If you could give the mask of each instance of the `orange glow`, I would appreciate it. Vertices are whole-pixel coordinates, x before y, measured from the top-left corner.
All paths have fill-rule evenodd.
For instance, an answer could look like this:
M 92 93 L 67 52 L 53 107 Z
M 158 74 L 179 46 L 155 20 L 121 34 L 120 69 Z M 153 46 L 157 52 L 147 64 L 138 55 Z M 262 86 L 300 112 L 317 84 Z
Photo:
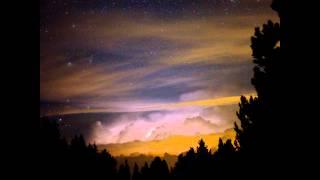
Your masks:
M 208 99 L 203 100 L 185 101 L 176 103 L 164 104 L 160 104 L 152 106 L 140 107 L 141 109 L 138 110 L 151 110 L 158 109 L 156 110 L 163 109 L 171 109 L 185 107 L 199 106 L 206 107 L 216 106 L 227 105 L 238 104 L 241 96 L 229 96 L 227 97 L 223 97 Z M 248 98 L 251 96 L 256 97 L 256 95 L 255 93 L 252 93 L 248 94 L 242 95 Z
M 165 152 L 173 155 L 177 155 L 188 150 L 191 147 L 196 148 L 198 145 L 198 141 L 202 138 L 207 145 L 209 149 L 216 150 L 220 136 L 223 140 L 230 139 L 234 141 L 235 136 L 235 132 L 231 129 L 232 130 L 227 130 L 223 133 L 209 134 L 205 135 L 189 136 L 171 136 L 166 139 L 155 141 L 148 141 L 144 142 L 140 141 L 118 144 L 100 145 L 99 148 L 101 150 L 105 148 L 113 155 L 116 156 L 123 155 L 128 156 L 133 154 L 137 154 L 156 155 L 162 156 Z

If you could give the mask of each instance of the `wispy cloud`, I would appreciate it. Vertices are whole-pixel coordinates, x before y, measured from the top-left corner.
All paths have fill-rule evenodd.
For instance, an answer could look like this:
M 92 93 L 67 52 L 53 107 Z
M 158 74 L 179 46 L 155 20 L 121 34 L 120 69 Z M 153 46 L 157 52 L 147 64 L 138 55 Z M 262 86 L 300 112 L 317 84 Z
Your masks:
M 214 66 L 218 65 L 220 70 L 228 70 L 228 64 L 249 64 L 250 50 L 248 45 L 250 36 L 253 31 L 253 24 L 261 22 L 266 19 L 264 15 L 251 16 L 247 15 L 232 17 L 209 17 L 206 21 L 199 19 L 176 20 L 159 23 L 147 20 L 140 20 L 139 24 L 132 22 L 131 18 L 124 15 L 120 16 L 111 13 L 108 18 L 96 15 L 91 21 L 89 17 L 87 22 L 84 18 L 78 22 L 79 30 L 75 30 L 65 24 L 72 19 L 63 21 L 61 26 L 55 26 L 52 31 L 58 32 L 63 31 L 63 37 L 54 39 L 54 43 L 45 42 L 41 47 L 40 86 L 41 100 L 64 102 L 69 99 L 92 107 L 99 99 L 112 102 L 125 99 L 130 100 L 144 97 L 135 97 L 138 92 L 150 90 L 154 91 L 158 88 L 173 86 L 180 84 L 181 88 L 192 87 L 196 88 L 196 83 L 209 83 L 210 75 L 215 72 Z M 185 69 L 176 67 L 196 67 L 200 65 L 212 68 L 185 76 Z M 150 78 L 153 74 L 166 71 L 169 73 L 162 76 Z M 220 81 L 220 87 L 225 87 L 227 82 Z M 214 91 L 218 94 L 221 90 L 215 87 Z M 76 51 L 70 51 L 70 43 Z M 90 46 L 91 51 L 80 49 L 88 49 Z M 176 93 L 177 98 L 181 95 Z M 213 80 L 218 79 L 212 76 Z M 225 67 L 220 66 L 225 63 Z M 83 100 L 87 98 L 87 103 Z
M 270 4 L 266 1 L 260 2 L 245 0 L 235 3 L 224 1 L 218 5 L 211 1 L 199 1 L 199 7 L 189 6 L 177 10 L 173 13 L 153 11 L 152 7 L 143 11 L 133 3 L 132 8 L 123 11 L 119 3 L 112 9 L 113 5 L 107 6 L 107 10 L 100 9 L 98 4 L 76 3 L 72 12 L 57 14 L 41 17 L 51 19 L 46 24 L 41 21 L 40 34 L 40 104 L 41 115 L 62 115 L 82 113 L 116 113 L 125 114 L 132 111 L 139 115 L 125 118 L 115 118 L 119 124 L 108 125 L 98 118 L 93 125 L 92 139 L 98 142 L 125 142 L 137 139 L 148 140 L 162 138 L 174 134 L 194 135 L 198 133 L 206 133 L 218 131 L 231 126 L 234 119 L 234 110 L 238 103 L 241 95 L 254 95 L 254 90 L 250 84 L 252 73 L 251 52 L 249 44 L 255 26 L 262 24 L 268 19 L 275 19 L 277 14 L 271 14 L 271 10 L 256 10 L 264 4 Z M 183 121 L 196 117 L 201 117 L 193 122 L 193 126 Z M 146 117 L 140 114 L 152 112 L 150 116 Z M 94 9 L 87 10 L 88 6 Z M 43 13 L 49 13 L 42 9 Z M 200 7 L 204 10 L 199 12 Z

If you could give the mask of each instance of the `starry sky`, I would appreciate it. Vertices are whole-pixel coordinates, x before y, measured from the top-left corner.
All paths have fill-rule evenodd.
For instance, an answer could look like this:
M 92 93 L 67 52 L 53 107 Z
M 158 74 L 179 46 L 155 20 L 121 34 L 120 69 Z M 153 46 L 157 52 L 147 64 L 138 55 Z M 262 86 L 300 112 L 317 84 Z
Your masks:
M 136 141 L 160 140 L 176 135 L 195 136 L 201 134 L 220 133 L 233 126 L 240 95 L 253 95 L 254 90 L 250 83 L 253 65 L 251 57 L 250 40 L 256 26 L 260 26 L 269 19 L 278 21 L 277 14 L 270 9 L 271 0 L 40 0 L 40 117 L 49 116 L 59 120 L 63 132 L 67 137 L 77 133 L 82 133 L 88 141 L 100 144 L 121 143 Z

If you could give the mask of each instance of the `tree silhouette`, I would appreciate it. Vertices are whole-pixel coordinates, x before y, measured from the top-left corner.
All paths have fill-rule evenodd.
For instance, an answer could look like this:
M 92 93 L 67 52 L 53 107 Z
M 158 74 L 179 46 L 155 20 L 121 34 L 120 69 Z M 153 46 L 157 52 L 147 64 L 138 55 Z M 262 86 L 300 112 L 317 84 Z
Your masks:
M 152 179 L 157 180 L 169 179 L 170 175 L 169 173 L 169 169 L 167 164 L 165 160 L 161 160 L 160 157 L 155 157 L 155 159 L 151 162 L 150 167 L 150 172 Z
M 185 155 L 181 154 L 179 155 L 176 163 L 175 166 L 172 171 L 172 175 L 174 179 L 191 179 L 204 178 L 208 176 L 210 176 L 211 172 L 210 168 L 212 167 L 212 154 L 205 144 L 205 142 L 201 139 L 198 144 L 197 151 L 195 152 L 193 148 L 190 148 L 188 152 Z
M 239 106 L 240 108 L 237 115 L 241 123 L 241 128 L 235 123 L 235 129 L 237 133 L 237 144 L 240 145 L 240 150 L 245 151 L 249 151 L 251 148 L 254 152 L 258 147 L 260 142 L 267 139 L 263 136 L 270 133 L 268 133 L 274 124 L 270 122 L 272 118 L 273 105 L 276 101 L 274 94 L 276 94 L 276 89 L 272 85 L 277 74 L 274 70 L 275 62 L 278 58 L 280 53 L 280 48 L 276 46 L 279 41 L 280 43 L 280 28 L 279 24 L 268 21 L 268 24 L 264 24 L 262 31 L 258 28 L 255 29 L 255 35 L 252 39 L 252 46 L 254 60 L 253 61 L 256 65 L 254 68 L 254 77 L 252 78 L 252 82 L 257 92 L 257 97 L 250 97 L 249 100 L 242 96 Z
M 146 161 L 144 165 L 141 169 L 141 179 L 143 180 L 147 180 L 151 178 L 149 166 L 148 165 Z
M 142 179 L 141 174 L 139 171 L 139 168 L 137 164 L 135 162 L 132 176 L 132 180 L 141 180 Z
M 125 164 L 121 164 L 119 168 L 118 176 L 118 180 L 130 180 L 131 178 L 130 168 L 129 167 L 128 162 L 129 161 L 125 160 Z
M 95 179 L 102 178 L 115 179 L 116 171 L 116 160 L 105 150 L 98 152 L 96 144 L 86 144 L 85 140 L 82 135 L 76 136 L 71 140 L 69 145 L 67 141 L 60 136 L 59 124 L 55 121 L 44 118 L 40 120 L 42 123 L 40 127 L 41 136 L 39 146 L 41 154 L 41 158 L 43 166 L 41 166 L 44 175 L 43 179 L 52 178 L 62 178 L 61 176 L 72 179 L 82 178 Z M 57 167 L 60 169 L 57 172 Z
M 40 126 L 39 142 L 39 146 L 40 158 L 42 166 L 40 166 L 41 170 L 40 172 L 43 172 L 44 179 L 48 177 L 56 177 L 59 175 L 56 175 L 52 169 L 55 168 L 55 165 L 60 164 L 61 171 L 64 171 L 68 166 L 68 161 L 66 160 L 69 156 L 68 155 L 68 145 L 65 139 L 61 138 L 58 122 L 50 120 L 47 118 L 43 118 L 39 121 L 41 122 Z
M 116 161 L 106 149 L 105 149 L 100 153 L 98 154 L 97 163 L 97 172 L 100 176 L 101 177 L 107 176 L 110 179 L 115 179 L 116 177 L 117 168 L 116 170 L 117 163 Z
M 202 138 L 199 142 L 199 146 L 197 148 L 197 153 L 198 159 L 203 160 L 209 159 L 211 152 L 212 151 L 209 151 Z
M 221 138 L 219 138 L 218 150 L 213 154 L 213 158 L 218 164 L 223 163 L 227 164 L 234 160 L 236 151 L 235 147 L 232 144 L 231 140 L 229 138 L 224 144 Z
M 281 62 L 280 55 L 280 24 L 269 20 L 261 29 L 257 27 L 251 41 L 252 54 L 254 66 L 254 75 L 251 81 L 257 93 L 257 97 L 251 97 L 248 99 L 242 95 L 237 114 L 240 121 L 240 126 L 236 122 L 234 128 L 236 132 L 236 137 L 235 144 L 239 153 L 239 157 L 242 157 L 242 162 L 246 161 L 247 168 L 256 169 L 258 164 L 265 163 L 269 161 L 275 160 L 276 148 L 273 148 L 280 144 L 277 136 L 279 132 L 276 125 L 277 121 L 282 121 L 275 115 L 279 114 L 277 108 L 280 100 L 278 90 L 279 78 L 281 70 L 279 64 Z M 279 7 L 278 2 L 274 1 L 273 8 Z

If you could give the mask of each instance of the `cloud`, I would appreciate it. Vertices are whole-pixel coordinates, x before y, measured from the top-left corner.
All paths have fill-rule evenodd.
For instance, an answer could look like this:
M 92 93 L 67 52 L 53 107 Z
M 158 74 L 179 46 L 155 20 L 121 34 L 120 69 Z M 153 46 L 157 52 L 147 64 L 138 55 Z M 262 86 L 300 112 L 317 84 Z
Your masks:
M 92 141 L 99 142 L 100 144 L 117 143 L 124 143 L 138 140 L 143 141 L 159 140 L 178 135 L 191 136 L 222 132 L 226 129 L 232 128 L 234 123 L 237 119 L 235 113 L 238 108 L 237 105 L 225 105 L 227 106 L 205 107 L 198 107 L 200 108 L 192 107 L 179 109 L 168 111 L 149 112 L 119 113 L 124 114 L 113 119 L 114 124 L 105 124 L 105 128 L 109 134 L 104 136 L 95 136 L 96 139 L 92 138 Z M 102 133 L 98 127 L 95 134 Z
M 226 97 L 220 97 L 207 99 L 184 101 L 170 103 L 172 102 L 169 102 L 166 103 L 153 101 L 124 101 L 101 103 L 100 102 L 96 103 L 96 107 L 94 106 L 90 107 L 84 106 L 82 107 L 69 105 L 67 106 L 61 105 L 63 106 L 56 106 L 52 107 L 48 110 L 43 110 L 42 115 L 60 115 L 67 114 L 90 113 L 97 113 L 120 112 L 137 112 L 160 111 L 177 111 L 182 110 L 199 109 L 209 107 L 236 105 L 240 102 L 240 96 L 228 96 Z M 247 98 L 251 96 L 255 97 L 257 95 L 254 93 L 244 94 Z
M 123 141 L 121 140 L 126 137 L 125 136 L 129 134 L 130 129 L 134 124 L 135 123 L 131 123 L 127 125 L 119 132 L 117 143 L 118 141 L 118 143 Z
M 189 92 L 181 95 L 180 98 L 181 101 L 186 101 L 195 100 L 204 99 L 208 98 L 208 92 L 204 90 L 196 90 L 198 91 Z
M 218 106 L 229 105 L 238 104 L 240 99 L 240 96 L 230 96 L 226 97 L 223 97 L 207 99 L 199 100 L 185 101 L 174 103 L 158 104 L 142 107 L 137 107 L 138 110 L 169 110 L 181 108 L 186 107 L 198 107 L 196 106 L 203 107 L 207 107 Z M 251 94 L 246 94 L 243 96 L 248 97 L 252 96 L 254 97 L 257 95 L 254 93 L 249 93 Z
M 41 37 L 40 58 L 40 96 L 42 100 L 63 102 L 67 99 L 71 99 L 75 102 L 93 107 L 101 98 L 104 102 L 125 101 L 142 98 L 141 92 L 155 96 L 151 92 L 171 91 L 162 87 L 180 86 L 187 89 L 178 92 L 187 91 L 198 83 L 204 86 L 209 85 L 208 80 L 217 78 L 224 79 L 229 78 L 223 74 L 222 70 L 229 70 L 228 66 L 220 68 L 217 73 L 214 65 L 250 63 L 248 60 L 250 56 L 249 39 L 253 32 L 253 25 L 264 22 L 266 15 L 262 13 L 254 15 L 246 14 L 241 14 L 237 16 L 208 16 L 205 20 L 192 17 L 185 19 L 173 19 L 159 23 L 156 16 L 151 16 L 147 18 L 143 18 L 133 22 L 130 12 L 120 15 L 116 12 L 110 12 L 109 14 L 80 16 L 71 15 L 51 26 L 49 30 L 49 37 L 59 33 L 61 35 L 50 40 Z M 184 75 L 193 67 L 199 67 L 199 64 L 213 68 L 197 72 L 192 72 L 188 76 Z M 161 77 L 150 78 L 155 73 L 168 71 L 172 69 L 172 73 Z M 69 26 L 75 20 L 80 28 L 75 30 Z M 219 86 L 224 87 L 231 82 L 221 80 Z M 214 88 L 216 93 L 220 93 L 227 88 L 221 89 Z M 179 98 L 180 94 L 173 94 L 171 98 Z M 238 79 L 244 79 L 248 76 L 239 76 Z M 247 72 L 247 69 L 242 69 L 241 72 Z M 72 66 L 67 65 L 72 61 Z M 228 87 L 235 89 L 230 84 Z M 231 76 L 233 72 L 229 71 Z
M 101 121 L 96 121 L 94 128 L 94 133 L 90 135 L 90 141 L 94 141 L 93 142 L 98 144 L 102 143 L 99 140 L 103 138 L 105 139 L 105 138 L 109 137 L 111 133 L 106 125 L 103 125 Z
M 212 123 L 208 120 L 203 119 L 201 116 L 196 116 L 198 117 L 187 118 L 184 122 L 185 125 L 192 126 L 195 128 L 197 128 L 197 126 L 201 126 L 208 127 L 214 130 L 215 130 L 219 127 L 217 126 L 219 125 Z
M 204 134 L 218 132 L 231 127 L 235 119 L 235 111 L 241 95 L 251 95 L 254 90 L 249 82 L 252 75 L 251 51 L 249 46 L 250 38 L 254 32 L 254 27 L 263 23 L 268 19 L 277 19 L 276 14 L 266 8 L 258 9 L 271 1 L 258 2 L 245 0 L 232 4 L 228 1 L 200 1 L 198 7 L 190 6 L 185 3 L 174 2 L 175 6 L 169 6 L 163 9 L 176 9 L 171 13 L 160 11 L 156 11 L 152 8 L 158 9 L 157 3 L 144 9 L 133 3 L 132 7 L 124 11 L 121 3 L 114 5 L 107 1 L 99 1 L 89 4 L 81 0 L 67 5 L 74 7 L 66 16 L 64 5 L 58 3 L 52 7 L 41 4 L 40 37 L 40 116 L 51 115 L 56 115 L 63 118 L 62 123 L 66 123 L 64 130 L 72 133 L 84 132 L 85 136 L 93 142 L 100 143 L 121 143 L 139 140 L 147 141 L 164 138 L 175 135 L 193 136 L 197 134 Z M 102 10 L 100 3 L 106 3 Z

